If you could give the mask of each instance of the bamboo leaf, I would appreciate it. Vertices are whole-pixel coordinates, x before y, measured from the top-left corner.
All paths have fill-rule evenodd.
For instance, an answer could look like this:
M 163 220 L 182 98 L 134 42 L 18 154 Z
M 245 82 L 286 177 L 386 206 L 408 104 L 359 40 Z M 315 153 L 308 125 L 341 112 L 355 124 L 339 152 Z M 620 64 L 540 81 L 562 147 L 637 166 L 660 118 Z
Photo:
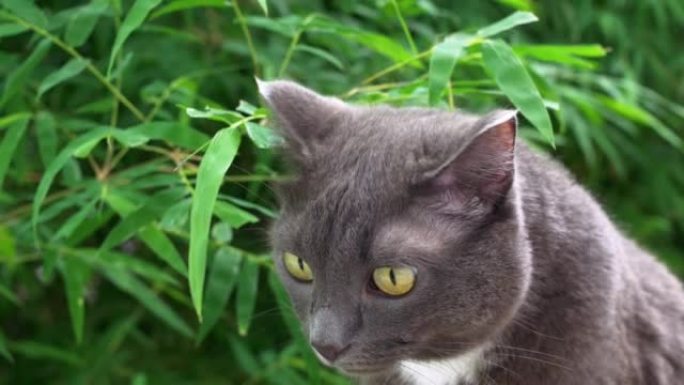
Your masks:
M 150 18 L 154 19 L 163 15 L 189 9 L 204 7 L 226 7 L 229 3 L 224 0 L 175 0 L 170 2 L 166 5 L 153 12 Z
M 73 331 L 77 344 L 81 343 L 83 339 L 83 335 L 85 312 L 85 304 L 84 299 L 85 291 L 85 287 L 88 281 L 90 270 L 87 264 L 77 258 L 69 257 L 71 258 L 63 258 L 61 271 L 64 278 L 65 289 Z
M 103 269 L 102 272 L 111 282 L 121 290 L 127 293 L 138 300 L 147 309 L 172 328 L 184 336 L 191 337 L 192 331 L 185 322 L 173 310 L 173 309 L 160 298 L 150 289 L 127 271 L 120 268 L 112 267 L 111 268 Z
M 161 0 L 136 0 L 132 7 L 130 9 L 119 29 L 113 45 L 107 70 L 107 76 L 109 77 L 115 60 L 124 43 L 134 31 L 141 26 L 148 15 L 155 7 L 161 3 Z
M 15 354 L 24 356 L 33 359 L 42 359 L 59 362 L 73 366 L 81 366 L 83 362 L 80 356 L 67 350 L 35 341 L 28 341 L 14 341 L 9 344 L 9 347 Z
M 538 18 L 533 13 L 517 11 L 505 18 L 488 26 L 478 30 L 477 34 L 482 37 L 491 37 L 500 33 L 514 28 L 518 26 L 538 21 Z
M 265 15 L 268 16 L 269 13 L 268 10 L 267 0 L 257 0 Z
M 25 84 L 31 75 L 36 66 L 41 62 L 48 52 L 51 45 L 50 39 L 43 39 L 36 47 L 25 61 L 10 74 L 9 75 L 6 80 L 3 94 L 0 100 L 0 107 L 4 106 L 8 101 L 16 96 L 19 91 L 25 88 Z M 23 0 L 11 0 L 14 1 L 25 1 Z
M 229 223 L 234 228 L 239 228 L 248 223 L 254 223 L 258 222 L 258 217 L 230 203 L 221 200 L 216 202 L 214 209 L 215 215 L 225 222 Z
M 318 361 L 311 349 L 309 344 L 303 333 L 299 322 L 293 310 L 290 299 L 275 271 L 269 271 L 268 283 L 275 297 L 283 319 L 290 333 L 293 338 L 298 349 L 303 356 L 307 364 L 306 366 L 309 373 L 309 382 L 315 384 L 320 382 L 320 374 Z
M 88 204 L 84 205 L 78 212 L 70 217 L 62 224 L 57 232 L 53 237 L 53 240 L 57 240 L 66 238 L 70 237 L 73 233 L 84 221 L 87 217 L 94 209 L 99 199 L 96 198 L 91 200 Z
M 471 39 L 470 35 L 458 33 L 447 37 L 433 48 L 430 61 L 428 78 L 429 80 L 429 101 L 431 105 L 436 105 L 439 101 L 444 90 L 447 86 L 457 61 L 464 56 L 466 47 Z
M 107 127 L 93 129 L 93 130 L 71 141 L 57 156 L 46 170 L 42 177 L 35 194 L 32 207 L 32 224 L 35 233 L 39 218 L 41 206 L 56 175 L 72 157 L 79 148 L 88 143 L 105 138 L 110 131 Z
M 554 136 L 550 118 L 544 104 L 542 97 L 522 63 L 509 46 L 501 40 L 495 41 L 485 41 L 482 46 L 482 52 L 485 65 L 493 75 L 497 84 L 514 105 L 537 129 L 550 144 L 554 147 Z
M 13 363 L 14 359 L 7 346 L 7 342 L 4 334 L 1 329 L 0 332 L 0 355 L 2 355 L 5 359 L 11 363 Z
M 52 88 L 82 72 L 86 67 L 88 63 L 87 61 L 79 58 L 74 58 L 68 62 L 58 70 L 47 76 L 39 86 L 37 98 L 39 98 L 46 92 Z
M 243 336 L 247 334 L 251 321 L 256 302 L 256 298 L 258 286 L 258 281 L 259 265 L 251 259 L 245 259 L 238 279 L 236 306 L 236 311 L 238 327 L 238 333 Z
M 35 5 L 33 0 L 2 0 L 2 5 L 21 18 L 37 26 L 43 28 L 48 24 L 48 20 L 44 12 L 40 8 Z
M 15 122 L 9 127 L 0 144 L 0 190 L 2 190 L 4 180 L 16 149 L 26 130 L 28 123 L 28 117 Z
M 35 121 L 36 137 L 38 144 L 39 153 L 42 161 L 45 168 L 47 168 L 57 154 L 58 138 L 56 128 L 56 122 L 53 115 L 48 112 L 42 111 L 36 115 Z
M 272 130 L 271 129 L 255 123 L 251 122 L 246 122 L 246 130 L 249 137 L 255 145 L 259 148 L 266 149 L 271 148 L 283 143 L 283 139 Z
M 197 338 L 198 343 L 204 339 L 218 321 L 225 308 L 236 282 L 236 279 L 240 270 L 241 255 L 234 250 L 227 248 L 221 248 L 216 253 L 212 262 L 208 279 L 206 294 L 203 307 L 203 322 L 200 327 Z
M 195 150 L 206 144 L 211 139 L 207 135 L 185 124 L 176 122 L 153 122 L 139 125 L 126 129 L 126 132 L 134 133 L 145 136 L 151 140 L 163 140 L 188 150 Z
M 199 167 L 195 193 L 191 209 L 190 222 L 189 267 L 189 281 L 191 297 L 197 314 L 201 321 L 204 284 L 209 232 L 211 219 L 219 189 L 224 175 L 230 166 L 237 152 L 240 142 L 240 134 L 238 130 L 225 129 L 218 132 L 211 141 Z
M 92 0 L 91 3 L 82 7 L 77 11 L 72 14 L 66 26 L 64 34 L 64 39 L 66 43 L 74 47 L 78 47 L 85 43 L 93 32 L 99 18 L 108 8 L 108 0 Z
M 17 24 L 0 24 L 0 38 L 5 37 L 13 36 L 27 31 L 29 30 L 29 28 L 25 26 Z

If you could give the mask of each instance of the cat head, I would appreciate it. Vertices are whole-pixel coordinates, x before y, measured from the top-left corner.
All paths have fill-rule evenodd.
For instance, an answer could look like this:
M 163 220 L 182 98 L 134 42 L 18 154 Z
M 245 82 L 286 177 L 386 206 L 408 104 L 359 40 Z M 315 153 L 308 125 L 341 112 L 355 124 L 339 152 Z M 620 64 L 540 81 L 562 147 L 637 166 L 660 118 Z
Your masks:
M 260 93 L 274 114 L 275 124 L 285 139 L 285 154 L 297 170 L 295 179 L 279 187 L 281 214 L 272 231 L 274 261 L 314 350 L 322 361 L 355 376 L 387 370 L 401 360 L 452 357 L 491 340 L 511 320 L 527 290 L 530 271 L 515 174 L 516 118 L 513 111 L 495 111 L 483 117 L 433 109 L 352 106 L 336 98 L 325 97 L 288 80 L 259 83 Z

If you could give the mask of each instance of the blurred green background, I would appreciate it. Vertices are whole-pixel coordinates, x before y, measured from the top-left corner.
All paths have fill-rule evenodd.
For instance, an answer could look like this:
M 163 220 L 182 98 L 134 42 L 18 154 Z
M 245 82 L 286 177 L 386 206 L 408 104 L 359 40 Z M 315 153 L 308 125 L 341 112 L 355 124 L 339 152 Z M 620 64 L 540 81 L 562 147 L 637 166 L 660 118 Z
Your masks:
M 204 0 L 0 0 L 0 356 L 0 384 L 342 384 L 348 381 L 319 366 L 304 341 L 278 281 L 274 279 L 268 254 L 268 224 L 277 213 L 270 184 L 287 176 L 274 150 L 280 139 L 267 126 L 267 111 L 260 107 L 253 78 L 288 78 L 353 102 L 436 106 L 482 112 L 495 107 L 515 107 L 521 111 L 521 136 L 533 146 L 560 159 L 586 184 L 623 230 L 651 250 L 680 275 L 684 275 L 684 43 L 684 3 L 680 0 L 473 1 L 385 0 L 368 1 Z

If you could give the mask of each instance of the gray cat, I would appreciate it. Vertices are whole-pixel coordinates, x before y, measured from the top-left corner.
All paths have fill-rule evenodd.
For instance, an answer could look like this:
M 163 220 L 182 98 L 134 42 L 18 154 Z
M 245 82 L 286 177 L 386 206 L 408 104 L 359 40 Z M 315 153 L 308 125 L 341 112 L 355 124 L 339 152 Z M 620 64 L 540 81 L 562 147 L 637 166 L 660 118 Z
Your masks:
M 279 187 L 282 212 L 272 231 L 275 263 L 318 358 L 364 384 L 507 385 L 684 385 L 684 291 L 680 282 L 649 254 L 624 237 L 592 197 L 555 161 L 531 151 L 516 138 L 516 113 L 498 110 L 483 117 L 433 109 L 353 106 L 287 81 L 259 82 L 260 93 L 273 112 L 286 143 L 286 153 L 298 171 L 296 179 Z

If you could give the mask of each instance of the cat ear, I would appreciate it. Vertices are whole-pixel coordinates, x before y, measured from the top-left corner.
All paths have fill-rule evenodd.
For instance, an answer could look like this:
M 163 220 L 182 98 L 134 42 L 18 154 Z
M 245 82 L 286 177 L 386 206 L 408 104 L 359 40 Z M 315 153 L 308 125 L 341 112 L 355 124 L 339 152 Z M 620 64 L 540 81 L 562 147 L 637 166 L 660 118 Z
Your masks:
M 485 116 L 476 123 L 477 133 L 472 140 L 453 156 L 436 169 L 427 174 L 427 181 L 421 185 L 421 190 L 439 198 L 439 206 L 453 212 L 459 212 L 470 206 L 483 204 L 491 207 L 507 194 L 511 187 L 514 175 L 514 163 L 515 143 L 517 126 L 516 111 L 506 110 L 499 110 Z
M 348 105 L 336 98 L 323 96 L 294 82 L 281 80 L 271 81 L 264 81 L 256 79 L 258 90 L 261 96 L 271 110 L 278 126 L 287 143 L 291 147 L 301 156 L 309 156 L 316 145 L 321 143 L 333 130 L 334 119 L 347 109 Z

